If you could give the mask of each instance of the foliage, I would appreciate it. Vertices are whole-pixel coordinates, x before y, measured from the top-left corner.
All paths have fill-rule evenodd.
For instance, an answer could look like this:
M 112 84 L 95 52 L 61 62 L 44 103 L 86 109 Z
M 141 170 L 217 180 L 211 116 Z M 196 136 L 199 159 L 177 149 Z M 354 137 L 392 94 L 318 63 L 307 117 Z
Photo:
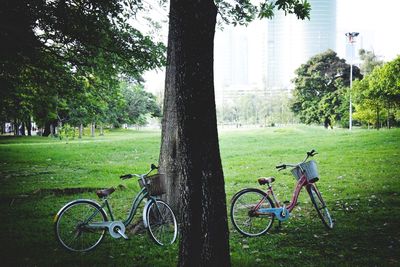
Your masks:
M 66 143 L 68 143 L 70 138 L 72 138 L 72 141 L 75 137 L 75 128 L 70 126 L 69 124 L 66 124 L 62 125 L 58 130 L 58 136 L 60 140 L 66 139 Z
M 362 81 L 355 83 L 354 88 L 357 111 L 354 116 L 367 124 L 374 123 L 378 129 L 382 118 L 387 120 L 388 126 L 390 128 L 390 121 L 398 121 L 395 114 L 399 110 L 400 104 L 400 56 L 395 59 L 381 66 L 375 67 L 371 73 L 365 77 Z M 375 114 L 374 118 L 371 114 Z M 387 111 L 383 113 L 384 109 Z
M 260 96 L 252 94 L 247 94 L 242 96 L 231 103 L 227 103 L 222 106 L 217 107 L 218 122 L 225 124 L 233 124 L 237 126 L 244 125 L 250 125 L 273 126 L 277 124 L 287 124 L 294 121 L 293 113 L 290 109 L 290 100 L 286 92 L 280 95 L 272 98 L 268 98 L 264 96 Z
M 123 112 L 125 116 L 124 122 L 129 124 L 142 125 L 146 124 L 147 120 L 145 116 L 150 115 L 153 117 L 161 117 L 161 110 L 156 101 L 155 97 L 150 93 L 145 91 L 142 85 L 139 84 L 131 85 L 122 82 L 122 94 L 124 98 L 125 104 Z
M 281 10 L 287 14 L 295 14 L 299 20 L 307 18 L 310 19 L 309 12 L 311 9 L 310 3 L 306 0 L 288 0 L 266 1 L 258 1 L 256 5 L 252 0 L 231 1 L 227 0 L 215 0 L 215 4 L 217 5 L 220 16 L 223 21 L 228 24 L 239 25 L 246 25 L 257 18 L 262 19 L 266 18 L 269 19 L 274 16 L 275 9 Z
M 5 0 L 0 11 L 0 38 L 2 42 L 0 52 L 0 81 L 1 93 L 0 122 L 13 121 L 17 123 L 34 118 L 39 125 L 46 126 L 59 120 L 68 120 L 71 115 L 67 113 L 72 110 L 78 120 L 103 120 L 106 112 L 105 98 L 111 98 L 117 86 L 116 79 L 122 75 L 138 80 L 145 70 L 163 66 L 165 62 L 165 46 L 161 43 L 154 42 L 129 24 L 139 10 L 143 9 L 142 1 L 132 0 L 100 1 L 89 0 L 81 1 L 57 1 L 27 0 L 17 1 Z
M 296 71 L 296 76 L 294 79 L 295 88 L 293 93 L 294 97 L 291 108 L 295 114 L 299 116 L 300 121 L 307 124 L 316 123 L 324 123 L 325 127 L 332 126 L 335 121 L 341 121 L 344 115 L 343 110 L 343 106 L 347 105 L 345 87 L 349 85 L 350 65 L 346 64 L 344 59 L 340 59 L 335 52 L 331 50 L 330 50 L 314 56 L 306 63 L 300 66 Z M 359 67 L 353 66 L 353 79 L 361 78 Z

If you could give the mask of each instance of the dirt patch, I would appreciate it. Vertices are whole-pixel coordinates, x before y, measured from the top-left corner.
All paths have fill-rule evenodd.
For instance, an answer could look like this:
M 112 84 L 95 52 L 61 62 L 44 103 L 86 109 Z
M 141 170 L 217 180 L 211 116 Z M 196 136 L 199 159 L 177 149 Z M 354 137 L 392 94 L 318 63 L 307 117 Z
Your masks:
M 50 194 L 55 195 L 71 195 L 83 193 L 90 193 L 95 192 L 98 190 L 103 189 L 101 188 L 81 188 L 77 187 L 79 188 L 59 188 L 41 189 L 37 189 L 33 191 L 30 195 L 46 195 Z

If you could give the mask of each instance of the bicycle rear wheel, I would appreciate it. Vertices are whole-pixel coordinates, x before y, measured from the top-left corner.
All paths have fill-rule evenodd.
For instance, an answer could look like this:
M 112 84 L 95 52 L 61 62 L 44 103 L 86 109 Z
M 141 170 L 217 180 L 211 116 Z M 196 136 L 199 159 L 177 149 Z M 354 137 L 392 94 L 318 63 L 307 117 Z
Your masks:
M 154 200 L 148 207 L 146 211 L 146 217 L 148 225 L 148 230 L 151 237 L 158 245 L 166 245 L 174 243 L 176 239 L 178 231 L 177 222 L 174 214 L 172 210 L 166 202 L 159 200 Z
M 244 189 L 236 194 L 232 199 L 231 210 L 231 220 L 235 228 L 242 234 L 250 237 L 259 236 L 267 232 L 271 227 L 273 223 L 274 219 L 274 214 L 271 213 L 267 214 L 257 213 L 257 210 L 267 208 L 274 208 L 275 206 L 271 200 L 266 194 L 266 193 L 258 189 Z
M 334 224 L 332 218 L 326 205 L 325 202 L 322 197 L 321 194 L 315 185 L 311 184 L 308 189 L 308 192 L 310 196 L 312 202 L 321 220 L 325 227 L 329 229 L 333 229 Z
M 97 222 L 102 222 L 107 221 L 107 217 L 103 209 L 97 204 L 89 200 L 77 200 L 79 201 L 74 201 L 68 204 L 61 209 L 56 216 L 55 221 L 55 231 L 58 242 L 65 248 L 71 251 L 80 252 L 88 251 L 95 248 L 103 239 L 106 229 L 102 228 L 87 228 L 88 223 Z

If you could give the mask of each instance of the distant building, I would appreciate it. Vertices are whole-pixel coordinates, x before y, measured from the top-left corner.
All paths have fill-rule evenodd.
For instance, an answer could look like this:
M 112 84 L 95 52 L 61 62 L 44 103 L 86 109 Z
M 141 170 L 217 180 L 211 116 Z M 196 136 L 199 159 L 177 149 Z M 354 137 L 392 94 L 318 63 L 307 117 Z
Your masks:
M 276 12 L 274 19 L 255 22 L 247 27 L 226 27 L 223 32 L 217 31 L 215 42 L 215 86 L 217 105 L 223 105 L 238 98 L 242 95 L 250 93 L 271 99 L 280 95 L 284 92 L 289 93 L 292 87 L 291 81 L 294 77 L 294 71 L 314 55 L 327 50 L 336 48 L 336 0 L 309 0 L 312 8 L 310 20 L 300 21 L 293 15 L 285 16 L 283 12 Z
M 267 44 L 265 55 L 266 66 L 265 71 L 265 85 L 267 90 L 274 94 L 282 91 L 282 89 L 291 87 L 291 81 L 294 77 L 294 72 L 300 65 L 305 63 L 309 58 L 328 49 L 336 50 L 336 0 L 309 0 L 312 9 L 310 15 L 310 20 L 299 21 L 294 15 L 289 15 L 285 16 L 283 12 L 277 12 L 274 18 L 267 22 Z

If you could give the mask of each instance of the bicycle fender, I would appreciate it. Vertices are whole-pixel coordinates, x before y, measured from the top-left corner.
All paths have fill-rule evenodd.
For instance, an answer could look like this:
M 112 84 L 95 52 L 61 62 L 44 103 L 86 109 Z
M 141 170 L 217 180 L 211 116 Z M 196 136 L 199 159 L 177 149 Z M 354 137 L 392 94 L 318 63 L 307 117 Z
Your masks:
M 155 200 L 149 199 L 146 203 L 143 209 L 143 219 L 144 227 L 147 228 L 148 228 L 148 223 L 146 214 L 149 207 L 153 202 Z
M 62 211 L 71 205 L 77 202 L 85 202 L 90 203 L 96 206 L 100 210 L 101 210 L 105 213 L 107 218 L 108 218 L 107 212 L 95 201 L 90 199 L 78 199 L 69 202 L 62 207 L 57 213 L 54 218 L 53 222 L 54 224 L 57 220 Z
M 231 200 L 231 204 L 235 198 L 240 194 L 243 192 L 252 191 L 256 191 L 262 194 L 262 195 L 266 195 L 267 194 L 263 191 L 257 188 L 247 188 L 243 189 L 234 194 L 234 195 Z

